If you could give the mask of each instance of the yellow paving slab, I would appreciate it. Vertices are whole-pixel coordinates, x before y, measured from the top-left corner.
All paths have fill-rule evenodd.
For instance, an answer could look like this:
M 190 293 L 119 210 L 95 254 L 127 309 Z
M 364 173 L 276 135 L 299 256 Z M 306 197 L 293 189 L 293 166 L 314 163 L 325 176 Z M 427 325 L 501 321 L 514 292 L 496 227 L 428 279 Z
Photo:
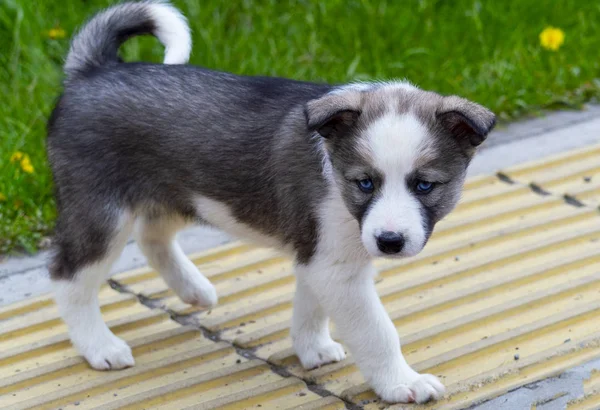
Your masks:
M 416 369 L 439 375 L 449 390 L 444 400 L 421 407 L 459 409 L 499 395 L 524 384 L 548 377 L 600 356 L 600 216 L 594 192 L 600 152 L 600 145 L 505 171 L 512 183 L 493 175 L 470 179 L 458 208 L 438 226 L 430 242 L 419 256 L 405 260 L 379 260 L 376 286 L 402 340 L 404 355 Z M 112 329 L 132 345 L 137 366 L 118 372 L 97 372 L 90 369 L 71 347 L 52 300 L 47 296 L 0 308 L 0 408 L 106 408 L 178 408 L 271 408 L 334 409 L 346 407 L 340 398 L 370 409 L 383 407 L 357 371 L 351 354 L 345 361 L 309 371 L 303 370 L 293 352 L 289 335 L 294 279 L 291 262 L 274 251 L 237 242 L 190 256 L 215 285 L 221 299 L 218 307 L 203 311 L 179 301 L 150 267 L 115 275 L 112 279 L 120 291 L 104 286 L 100 296 L 103 314 Z M 585 385 L 585 397 L 569 404 L 572 409 L 598 408 L 600 379 L 595 373 Z M 569 203 L 561 197 L 566 193 L 577 200 Z M 210 332 L 211 340 L 200 333 L 200 327 Z M 188 327 L 171 320 L 171 313 Z M 137 295 L 155 310 L 139 303 Z M 242 356 L 236 349 L 251 353 Z M 530 183 L 541 189 L 531 190 Z
M 136 362 L 135 367 L 121 371 L 103 372 L 92 370 L 77 354 L 68 341 L 65 327 L 59 319 L 56 307 L 49 295 L 0 308 L 0 409 L 69 409 L 164 408 L 177 409 L 190 406 L 197 408 L 237 407 L 241 401 L 269 408 L 290 408 L 322 404 L 332 409 L 345 407 L 342 401 L 334 398 L 325 400 L 308 389 L 303 381 L 297 378 L 284 378 L 273 372 L 265 361 L 248 359 L 238 354 L 232 344 L 210 341 L 197 329 L 177 324 L 164 310 L 152 310 L 138 302 L 137 296 L 118 292 L 105 285 L 99 293 L 103 315 L 114 332 L 128 342 L 133 349 Z
M 592 206 L 600 206 L 600 143 L 599 145 L 562 154 L 533 163 L 507 169 L 504 173 L 516 181 L 529 184 L 533 183 L 548 192 L 559 195 L 567 195 Z

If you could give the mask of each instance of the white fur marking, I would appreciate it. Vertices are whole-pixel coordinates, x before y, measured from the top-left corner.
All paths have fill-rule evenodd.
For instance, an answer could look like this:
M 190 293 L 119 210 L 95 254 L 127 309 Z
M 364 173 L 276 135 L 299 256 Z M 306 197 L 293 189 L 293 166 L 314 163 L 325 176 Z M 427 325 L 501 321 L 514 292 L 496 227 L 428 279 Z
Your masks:
M 68 327 L 71 340 L 76 349 L 89 363 L 94 368 L 100 370 L 118 369 L 133 366 L 134 362 L 131 350 L 125 342 L 114 335 L 106 325 L 100 312 L 97 293 L 99 286 L 91 277 L 101 277 L 106 270 L 106 266 L 97 265 L 78 272 L 78 277 L 73 280 L 55 281 L 53 285 L 56 300 L 61 316 Z
M 371 258 L 361 241 L 361 236 L 359 224 L 356 220 L 349 212 L 345 205 L 338 187 L 334 182 L 329 186 L 330 191 L 328 195 L 321 203 L 319 209 L 319 217 L 320 225 L 318 245 L 319 253 L 326 258 L 329 264 L 334 265 L 340 262 L 346 262 L 351 260 L 361 263 Z
M 376 237 L 384 231 L 396 232 L 402 234 L 405 240 L 405 247 L 397 256 L 413 256 L 420 252 L 425 244 L 426 235 L 420 203 L 406 185 L 406 177 L 414 170 L 418 160 L 429 154 L 428 131 L 413 114 L 399 115 L 392 109 L 369 127 L 366 131 L 361 149 L 364 155 L 370 158 L 374 166 L 384 174 L 384 183 L 379 197 L 367 214 L 362 227 L 362 240 L 365 246 L 372 255 L 377 256 L 381 255 L 376 243 Z
M 167 3 L 159 2 L 148 4 L 148 9 L 151 14 L 156 26 L 154 33 L 153 33 L 164 46 L 165 50 L 164 64 L 184 64 L 188 62 L 190 56 L 192 45 L 192 41 L 188 24 L 186 19 L 179 10 Z

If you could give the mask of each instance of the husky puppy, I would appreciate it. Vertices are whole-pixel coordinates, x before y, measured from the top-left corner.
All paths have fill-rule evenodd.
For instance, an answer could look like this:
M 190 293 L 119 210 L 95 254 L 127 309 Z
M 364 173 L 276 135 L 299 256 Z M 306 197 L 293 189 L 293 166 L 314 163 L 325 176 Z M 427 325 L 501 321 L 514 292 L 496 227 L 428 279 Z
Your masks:
M 95 370 L 119 369 L 135 365 L 130 347 L 110 331 L 101 317 L 97 293 L 132 232 L 150 264 L 182 300 L 208 309 L 218 303 L 215 288 L 184 254 L 175 239 L 176 233 L 192 222 L 217 227 L 229 233 L 284 250 L 294 257 L 297 282 L 291 333 L 295 350 L 304 368 L 313 368 L 345 358 L 344 348 L 330 337 L 327 321 L 331 318 L 369 385 L 386 402 L 423 402 L 441 397 L 445 389 L 435 376 L 414 372 L 401 353 L 399 337 L 375 290 L 372 260 L 376 257 L 410 257 L 422 251 L 436 223 L 453 209 L 460 196 L 468 164 L 476 150 L 496 123 L 494 114 L 482 106 L 456 96 L 442 96 L 401 81 L 328 85 L 277 78 L 240 76 L 186 65 L 192 45 L 188 26 L 182 14 L 166 2 L 125 3 L 103 11 L 90 20 L 73 39 L 64 68 L 66 75 L 63 91 L 49 120 L 47 150 L 54 178 L 59 215 L 56 227 L 56 246 L 50 268 L 57 303 L 74 345 Z M 165 64 L 123 63 L 118 56 L 119 46 L 131 36 L 153 34 L 166 47 Z

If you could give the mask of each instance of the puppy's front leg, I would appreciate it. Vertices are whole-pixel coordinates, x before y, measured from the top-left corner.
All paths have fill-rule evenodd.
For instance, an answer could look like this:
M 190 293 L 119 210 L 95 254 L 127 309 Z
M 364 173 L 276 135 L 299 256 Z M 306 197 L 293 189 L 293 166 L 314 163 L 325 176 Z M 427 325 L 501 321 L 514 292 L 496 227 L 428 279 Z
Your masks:
M 427 374 L 418 374 L 407 363 L 401 352 L 399 337 L 376 292 L 373 280 L 374 270 L 370 263 L 358 266 L 354 263 L 337 264 L 326 267 L 314 262 L 309 265 L 305 265 L 297 267 L 297 273 L 310 288 L 326 312 L 333 320 L 342 339 L 348 347 L 364 377 L 380 397 L 386 402 L 414 402 L 422 403 L 432 399 L 437 399 L 443 395 L 444 387 L 435 376 Z
M 304 368 L 309 369 L 319 367 L 322 365 L 343 360 L 345 356 L 344 348 L 332 339 L 329 332 L 328 318 L 315 294 L 310 288 L 303 276 L 298 276 L 297 281 L 296 290 L 294 298 L 294 305 L 291 332 L 294 348 Z

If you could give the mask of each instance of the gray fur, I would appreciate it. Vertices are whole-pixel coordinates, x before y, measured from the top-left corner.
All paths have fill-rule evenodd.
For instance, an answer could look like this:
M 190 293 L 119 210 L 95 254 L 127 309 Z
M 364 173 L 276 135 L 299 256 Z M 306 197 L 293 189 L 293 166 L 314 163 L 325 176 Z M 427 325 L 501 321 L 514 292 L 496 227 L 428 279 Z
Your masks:
M 142 6 L 131 4 L 114 8 L 109 17 L 91 23 L 75 38 L 65 66 L 68 80 L 49 121 L 47 148 L 55 183 L 59 217 L 56 228 L 56 251 L 51 270 L 53 278 L 69 278 L 82 267 L 100 260 L 106 252 L 114 233 L 119 210 L 128 210 L 138 216 L 153 218 L 178 215 L 190 221 L 202 222 L 202 210 L 195 209 L 194 198 L 202 195 L 226 204 L 237 220 L 292 247 L 300 263 L 309 262 L 318 240 L 318 209 L 332 182 L 326 176 L 322 165 L 330 159 L 348 208 L 359 222 L 369 205 L 358 197 L 343 178 L 367 165 L 353 147 L 362 130 L 382 113 L 383 103 L 391 98 L 397 100 L 398 112 L 415 111 L 435 136 L 439 154 L 436 166 L 448 175 L 447 187 L 434 202 L 423 201 L 423 210 L 431 227 L 452 208 L 443 204 L 447 195 L 452 203 L 460 189 L 473 150 L 463 142 L 472 140 L 472 134 L 483 138 L 493 125 L 493 114 L 479 106 L 461 99 L 448 99 L 431 92 L 390 90 L 382 85 L 364 86 L 349 92 L 340 87 L 276 78 L 238 76 L 187 65 L 164 65 L 118 62 L 117 51 L 119 44 L 131 35 L 152 32 L 152 22 Z M 316 132 L 327 126 L 337 132 L 323 144 Z M 358 115 L 335 115 L 346 109 Z

